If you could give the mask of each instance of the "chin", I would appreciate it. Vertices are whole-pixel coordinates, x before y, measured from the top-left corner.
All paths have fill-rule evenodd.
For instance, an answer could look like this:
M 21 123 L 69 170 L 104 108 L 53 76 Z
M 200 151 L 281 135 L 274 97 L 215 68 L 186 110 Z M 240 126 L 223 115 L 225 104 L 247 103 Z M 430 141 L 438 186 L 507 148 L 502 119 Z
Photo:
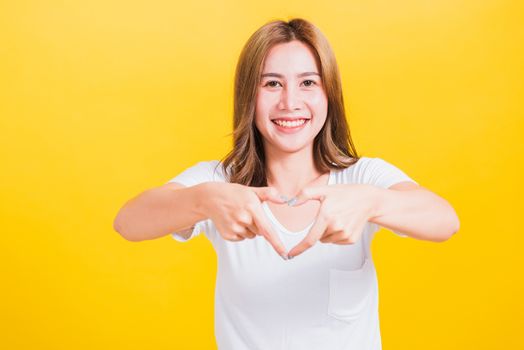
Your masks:
M 290 153 L 295 153 L 300 151 L 308 147 L 309 144 L 306 143 L 302 144 L 296 144 L 292 145 L 288 144 L 282 145 L 284 144 L 274 144 L 274 146 L 279 150 L 283 152 Z

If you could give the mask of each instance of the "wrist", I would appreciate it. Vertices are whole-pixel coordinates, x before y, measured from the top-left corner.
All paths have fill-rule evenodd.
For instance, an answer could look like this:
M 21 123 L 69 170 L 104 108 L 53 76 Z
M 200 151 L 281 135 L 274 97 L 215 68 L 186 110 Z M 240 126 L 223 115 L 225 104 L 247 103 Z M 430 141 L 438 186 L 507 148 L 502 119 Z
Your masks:
M 213 194 L 216 187 L 216 182 L 205 182 L 195 186 L 195 206 L 194 206 L 196 214 L 204 218 L 209 218 L 209 204 L 213 202 Z
M 386 194 L 388 190 L 380 187 L 374 186 L 372 186 L 371 195 L 371 211 L 370 222 L 374 222 L 373 220 L 383 215 L 383 209 L 384 197 Z

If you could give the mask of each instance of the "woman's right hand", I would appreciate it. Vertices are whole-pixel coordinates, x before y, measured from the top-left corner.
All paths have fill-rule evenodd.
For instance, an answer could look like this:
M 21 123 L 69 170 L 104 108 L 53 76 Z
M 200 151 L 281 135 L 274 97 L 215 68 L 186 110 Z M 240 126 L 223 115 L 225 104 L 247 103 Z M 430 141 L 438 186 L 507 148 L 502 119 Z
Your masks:
M 220 182 L 207 182 L 208 189 L 205 193 L 209 196 L 203 200 L 203 209 L 208 217 L 212 220 L 220 235 L 225 239 L 231 241 L 241 241 L 247 238 L 253 238 L 259 235 L 263 236 L 273 247 L 278 254 L 285 259 L 287 258 L 287 253 L 283 244 L 266 218 L 261 205 L 263 201 L 271 201 L 282 204 L 287 202 L 280 197 L 277 190 L 272 187 L 252 187 L 234 183 Z

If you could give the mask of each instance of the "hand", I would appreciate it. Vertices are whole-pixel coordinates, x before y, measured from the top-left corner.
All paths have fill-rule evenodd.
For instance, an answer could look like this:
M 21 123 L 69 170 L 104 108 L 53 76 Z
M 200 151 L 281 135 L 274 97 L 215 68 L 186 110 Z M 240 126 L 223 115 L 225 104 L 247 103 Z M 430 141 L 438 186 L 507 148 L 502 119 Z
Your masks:
M 225 239 L 231 241 L 241 241 L 247 238 L 253 238 L 259 235 L 263 236 L 273 247 L 278 254 L 285 259 L 287 259 L 286 249 L 281 241 L 266 218 L 261 205 L 263 201 L 271 201 L 282 204 L 287 202 L 279 196 L 277 190 L 272 187 L 253 187 L 232 183 L 209 182 L 209 198 L 205 202 L 205 211 L 207 215 L 214 223 L 220 235 Z
M 309 200 L 319 200 L 321 204 L 314 224 L 306 237 L 288 252 L 288 259 L 295 257 L 314 245 L 319 240 L 323 243 L 346 244 L 354 244 L 360 239 L 366 223 L 374 216 L 376 199 L 377 188 L 371 185 L 359 184 L 340 184 L 338 185 L 333 185 L 310 187 L 303 188 L 296 196 L 296 201 L 291 201 L 290 205 L 300 205 Z

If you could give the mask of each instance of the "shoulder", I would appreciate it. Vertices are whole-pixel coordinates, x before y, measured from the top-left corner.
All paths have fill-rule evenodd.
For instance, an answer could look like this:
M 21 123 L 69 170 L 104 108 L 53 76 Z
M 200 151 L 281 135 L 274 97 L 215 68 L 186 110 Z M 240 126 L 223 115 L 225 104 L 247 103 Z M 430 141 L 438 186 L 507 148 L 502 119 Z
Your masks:
M 335 171 L 338 174 L 342 176 L 348 176 L 352 174 L 360 172 L 364 169 L 368 168 L 373 162 L 375 158 L 368 157 L 362 156 L 357 159 L 354 163 L 349 166 L 345 168 L 339 169 Z M 351 160 L 351 157 L 347 159 Z
M 194 167 L 201 170 L 206 170 L 204 169 L 211 170 L 217 168 L 221 165 L 221 162 L 218 160 L 203 160 L 195 163 L 192 167 Z
M 186 186 L 196 185 L 203 182 L 218 181 L 223 181 L 223 176 L 222 163 L 218 160 L 204 160 L 195 163 L 191 166 L 187 168 L 167 182 L 175 182 L 180 183 Z
M 377 157 L 373 157 L 361 156 L 357 161 L 357 162 L 343 170 L 350 171 L 356 171 L 364 173 L 367 173 L 382 169 L 391 167 L 392 164 L 381 158 Z
M 218 181 L 223 175 L 222 163 L 218 160 L 202 160 L 191 166 L 188 170 L 192 169 L 193 171 L 209 177 L 210 181 Z
M 337 182 L 347 183 L 370 184 L 381 187 L 387 188 L 393 184 L 402 181 L 409 181 L 416 182 L 400 169 L 391 163 L 379 157 L 360 157 L 356 163 L 340 171 L 337 175 L 338 177 Z
M 383 188 L 388 188 L 396 183 L 408 181 L 408 182 L 412 182 L 418 185 L 418 183 L 414 180 L 405 172 L 395 164 L 378 157 L 374 157 L 366 160 L 362 170 L 364 182 L 370 184 Z

